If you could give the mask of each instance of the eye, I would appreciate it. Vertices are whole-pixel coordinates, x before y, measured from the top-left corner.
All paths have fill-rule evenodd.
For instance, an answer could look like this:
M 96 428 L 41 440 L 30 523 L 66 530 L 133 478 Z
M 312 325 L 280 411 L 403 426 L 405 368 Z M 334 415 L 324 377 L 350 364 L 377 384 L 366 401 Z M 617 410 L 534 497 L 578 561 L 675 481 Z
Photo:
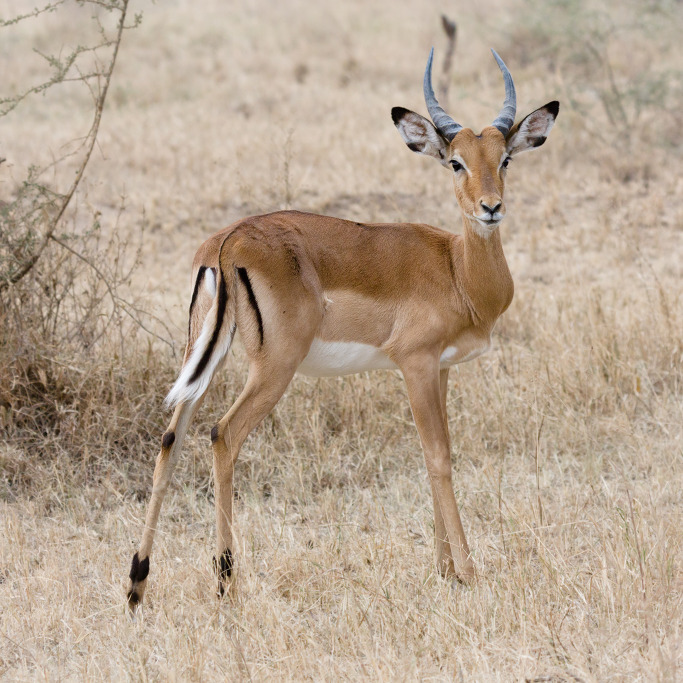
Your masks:
M 454 159 L 450 162 L 454 171 L 455 172 L 459 171 L 463 169 L 463 165 L 459 162 Z
M 501 165 L 501 168 L 507 168 L 509 163 L 512 159 L 510 156 L 507 156 Z

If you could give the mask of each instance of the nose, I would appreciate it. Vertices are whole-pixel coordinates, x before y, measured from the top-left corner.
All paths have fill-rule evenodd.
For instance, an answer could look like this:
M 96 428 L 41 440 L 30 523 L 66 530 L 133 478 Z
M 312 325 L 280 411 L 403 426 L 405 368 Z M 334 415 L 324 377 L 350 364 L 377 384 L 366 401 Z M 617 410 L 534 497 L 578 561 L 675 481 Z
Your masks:
M 501 202 L 497 202 L 494 206 L 490 206 L 484 202 L 482 200 L 481 202 L 481 206 L 484 210 L 489 212 L 492 215 L 496 213 L 501 206 Z

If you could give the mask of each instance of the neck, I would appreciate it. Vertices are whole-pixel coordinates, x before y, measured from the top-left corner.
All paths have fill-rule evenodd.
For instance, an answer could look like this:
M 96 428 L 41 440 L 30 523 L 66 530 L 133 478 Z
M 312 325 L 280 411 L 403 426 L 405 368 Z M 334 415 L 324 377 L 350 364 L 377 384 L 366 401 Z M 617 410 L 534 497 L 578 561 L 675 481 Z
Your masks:
M 514 288 L 513 281 L 504 255 L 499 228 L 495 228 L 486 237 L 480 234 L 481 229 L 476 220 L 463 216 L 464 232 L 463 238 L 464 246 L 464 283 L 475 312 L 483 323 L 493 324 L 509 305 L 512 299 Z

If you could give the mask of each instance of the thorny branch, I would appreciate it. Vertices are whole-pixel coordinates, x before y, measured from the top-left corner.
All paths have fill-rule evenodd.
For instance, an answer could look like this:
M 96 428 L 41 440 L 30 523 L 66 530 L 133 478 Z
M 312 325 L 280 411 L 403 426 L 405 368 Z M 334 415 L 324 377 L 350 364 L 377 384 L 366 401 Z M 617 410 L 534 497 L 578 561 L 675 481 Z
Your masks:
M 122 0 L 120 4 L 106 6 L 118 9 L 120 15 L 115 38 L 97 47 L 113 46 L 113 52 L 107 68 L 103 72 L 103 85 L 95 100 L 95 111 L 93 121 L 84 142 L 85 148 L 84 156 L 77 170 L 73 181 L 66 194 L 61 195 L 57 209 L 53 216 L 49 217 L 46 210 L 42 208 L 42 214 L 47 223 L 47 228 L 38 243 L 15 271 L 0 281 L 0 293 L 18 282 L 29 273 L 37 263 L 54 234 L 81 181 L 95 145 L 105 103 L 124 29 L 129 0 Z M 95 48 L 78 48 L 67 58 L 66 63 L 52 64 L 57 67 L 57 74 L 49 81 L 33 88 L 19 97 L 14 105 L 30 94 L 41 92 L 55 83 L 63 81 L 66 74 L 79 54 Z M 52 11 L 63 3 L 57 2 L 29 14 L 1 24 L 5 26 L 27 17 L 36 15 L 43 12 Z M 12 106 L 2 113 L 12 110 Z

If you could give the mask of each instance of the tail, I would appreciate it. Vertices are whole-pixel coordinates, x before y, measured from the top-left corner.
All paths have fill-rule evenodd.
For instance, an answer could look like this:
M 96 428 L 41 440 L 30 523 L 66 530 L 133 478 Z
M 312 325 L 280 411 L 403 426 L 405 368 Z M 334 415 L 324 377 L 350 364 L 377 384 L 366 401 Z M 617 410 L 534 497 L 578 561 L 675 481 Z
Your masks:
M 185 402 L 194 403 L 203 395 L 228 352 L 236 331 L 234 290 L 226 280 L 223 274 L 219 259 L 216 287 L 213 303 L 204 320 L 199 337 L 194 341 L 191 352 L 184 365 L 178 378 L 164 401 L 166 407 L 172 407 Z M 231 297 L 227 296 L 229 288 Z

